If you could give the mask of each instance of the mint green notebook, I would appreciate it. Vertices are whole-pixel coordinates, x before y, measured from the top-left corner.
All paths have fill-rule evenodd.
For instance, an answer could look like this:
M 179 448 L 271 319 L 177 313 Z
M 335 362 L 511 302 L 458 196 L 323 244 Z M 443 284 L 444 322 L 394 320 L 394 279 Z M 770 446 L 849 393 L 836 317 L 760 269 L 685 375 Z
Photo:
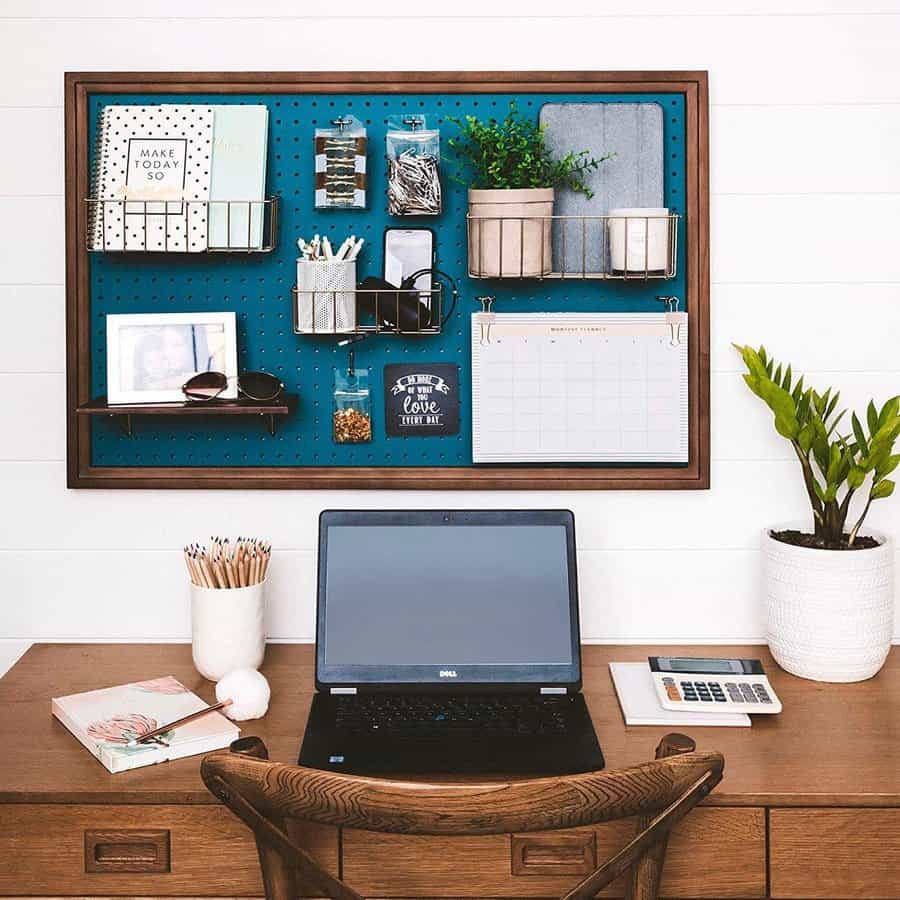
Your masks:
M 208 234 L 208 249 L 233 250 L 261 249 L 263 243 L 268 121 L 268 108 L 264 105 L 212 105 L 214 115 Z

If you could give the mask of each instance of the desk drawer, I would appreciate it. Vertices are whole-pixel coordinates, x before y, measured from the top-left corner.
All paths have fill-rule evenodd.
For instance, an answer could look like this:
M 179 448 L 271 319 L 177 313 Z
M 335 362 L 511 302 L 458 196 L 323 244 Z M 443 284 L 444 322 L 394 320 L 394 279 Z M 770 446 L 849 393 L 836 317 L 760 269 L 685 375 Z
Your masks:
M 599 864 L 621 848 L 634 833 L 634 822 L 626 821 L 585 829 L 540 834 L 449 838 L 375 834 L 347 829 L 343 836 L 343 871 L 346 882 L 367 897 L 557 897 L 576 884 L 595 854 Z M 716 898 L 750 898 L 766 896 L 765 815 L 762 809 L 701 808 L 693 811 L 679 827 L 670 843 L 661 891 L 665 897 Z M 620 881 L 601 896 L 623 896 L 623 886 Z
M 129 806 L 9 804 L 0 806 L 0 895 L 181 896 L 260 896 L 263 892 L 255 844 L 248 829 L 223 807 L 214 805 L 133 805 Z M 338 870 L 337 830 L 315 826 L 298 826 L 297 837 L 332 873 Z
M 797 898 L 801 900 L 817 900 L 821 898 L 895 898 L 900 896 L 900 810 L 896 809 L 771 809 L 770 816 L 771 891 L 773 898 Z

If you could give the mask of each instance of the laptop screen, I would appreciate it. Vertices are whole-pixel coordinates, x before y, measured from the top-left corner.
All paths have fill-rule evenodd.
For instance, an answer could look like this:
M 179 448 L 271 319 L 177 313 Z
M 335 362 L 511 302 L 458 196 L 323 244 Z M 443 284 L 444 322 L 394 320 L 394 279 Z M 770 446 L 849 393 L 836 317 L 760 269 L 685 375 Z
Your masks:
M 511 684 L 529 683 L 576 684 L 580 678 L 573 522 L 571 513 L 554 511 L 352 512 L 324 512 L 320 525 L 317 678 L 321 684 Z

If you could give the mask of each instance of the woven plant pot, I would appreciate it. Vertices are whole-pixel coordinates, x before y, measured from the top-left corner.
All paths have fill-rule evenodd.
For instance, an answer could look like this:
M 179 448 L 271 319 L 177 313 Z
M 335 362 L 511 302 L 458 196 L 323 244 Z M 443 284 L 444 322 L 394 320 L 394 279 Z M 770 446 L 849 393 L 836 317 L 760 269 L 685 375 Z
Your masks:
M 469 208 L 468 231 L 468 272 L 471 277 L 490 278 L 504 277 L 517 278 L 541 277 L 550 274 L 552 267 L 551 229 L 555 192 L 553 188 L 535 188 L 531 189 L 470 189 L 468 193 Z
M 865 680 L 875 675 L 884 663 L 890 648 L 894 618 L 894 543 L 888 537 L 872 533 L 880 546 L 853 551 L 831 551 L 794 546 L 774 539 L 771 530 L 764 531 L 762 538 L 764 573 L 766 637 L 773 657 L 784 670 L 801 677 L 824 682 L 851 682 Z

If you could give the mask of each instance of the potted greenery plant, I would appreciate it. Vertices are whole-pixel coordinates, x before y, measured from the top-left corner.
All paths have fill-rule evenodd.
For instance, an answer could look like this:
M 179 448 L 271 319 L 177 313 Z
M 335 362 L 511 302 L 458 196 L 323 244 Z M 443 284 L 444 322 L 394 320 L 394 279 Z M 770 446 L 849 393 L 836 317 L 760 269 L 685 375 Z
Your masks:
M 790 443 L 799 462 L 813 515 L 811 531 L 790 527 L 765 529 L 762 540 L 765 575 L 766 636 L 773 655 L 781 667 L 794 674 L 819 681 L 844 682 L 863 680 L 877 674 L 887 657 L 893 632 L 894 541 L 883 535 L 861 531 L 872 502 L 892 495 L 895 482 L 887 477 L 900 465 L 900 455 L 893 452 L 900 430 L 900 397 L 893 397 L 879 409 L 870 401 L 863 417 L 851 414 L 849 434 L 837 430 L 846 411 L 838 411 L 839 393 L 828 389 L 822 394 L 793 378 L 791 367 L 778 364 L 764 350 L 735 345 L 749 371 L 743 377 L 751 391 L 763 400 L 773 413 L 776 431 Z
M 543 126 L 519 114 L 516 104 L 512 101 L 506 119 L 481 121 L 472 116 L 450 120 L 460 128 L 460 134 L 448 141 L 463 169 L 463 177 L 469 182 L 469 274 L 474 277 L 534 277 L 548 274 L 552 267 L 551 230 L 555 189 L 561 187 L 592 196 L 584 180 L 587 173 L 596 169 L 614 154 L 607 154 L 598 159 L 591 157 L 589 151 L 571 152 L 560 158 L 554 158 L 546 144 Z

